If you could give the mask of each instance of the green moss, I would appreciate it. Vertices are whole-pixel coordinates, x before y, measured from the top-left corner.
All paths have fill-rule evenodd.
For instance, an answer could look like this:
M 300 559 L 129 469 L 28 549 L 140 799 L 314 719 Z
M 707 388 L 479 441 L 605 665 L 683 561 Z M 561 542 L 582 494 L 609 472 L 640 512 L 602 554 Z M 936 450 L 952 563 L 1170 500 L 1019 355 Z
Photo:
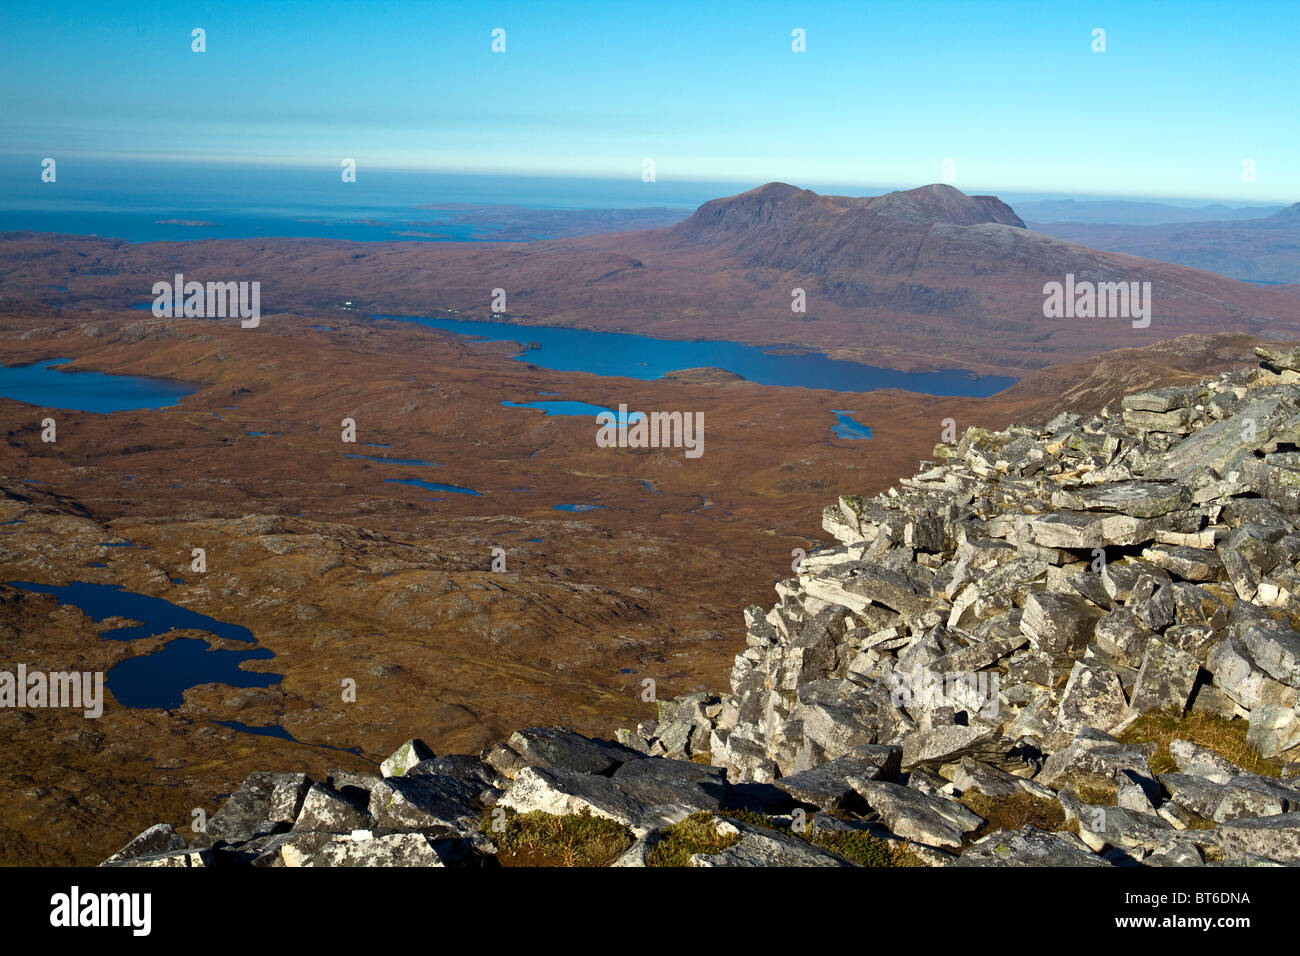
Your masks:
M 614 821 L 591 815 L 587 810 L 575 815 L 559 816 L 538 812 L 519 814 L 507 810 L 504 829 L 499 832 L 494 830 L 492 812 L 485 814 L 481 830 L 498 846 L 498 862 L 505 866 L 606 867 L 635 842 L 635 837 L 628 828 Z

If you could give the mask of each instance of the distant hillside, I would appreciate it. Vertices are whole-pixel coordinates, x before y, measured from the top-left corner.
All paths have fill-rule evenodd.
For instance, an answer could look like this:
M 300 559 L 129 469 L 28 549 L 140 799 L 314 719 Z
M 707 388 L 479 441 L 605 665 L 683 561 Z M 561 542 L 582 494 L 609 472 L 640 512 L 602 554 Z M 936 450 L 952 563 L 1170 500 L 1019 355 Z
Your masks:
M 1140 347 L 1180 335 L 1232 331 L 1286 338 L 1300 331 L 1300 288 L 1243 284 L 1208 271 L 1092 248 L 1028 229 L 1012 208 L 994 196 L 969 196 L 945 184 L 870 197 L 825 196 L 783 182 L 705 203 L 683 222 L 664 228 L 519 243 L 356 243 L 322 240 L 248 240 L 131 244 L 102 239 L 11 234 L 0 246 L 0 295 L 31 295 L 31 289 L 60 287 L 57 305 L 123 307 L 146 300 L 154 281 L 172 275 L 181 261 L 187 277 L 259 279 L 264 311 L 352 306 L 370 314 L 426 315 L 453 310 L 466 320 L 491 316 L 491 289 L 506 291 L 505 319 L 524 327 L 544 324 L 682 338 L 724 339 L 757 345 L 790 344 L 820 350 L 839 358 L 904 370 L 968 368 L 980 374 L 1014 374 L 1119 348 Z M 1044 285 L 1069 276 L 1088 282 L 1150 283 L 1153 306 L 1150 326 L 1135 329 L 1127 317 L 1075 319 L 1044 317 Z M 1265 221 L 1276 242 L 1294 241 L 1295 221 L 1281 215 Z M 1248 231 L 1230 232 L 1224 223 L 1218 233 L 1242 236 L 1242 256 L 1258 243 Z
M 1261 218 L 1193 222 L 1145 226 L 1056 222 L 1032 222 L 1035 230 L 1077 243 L 1100 249 L 1157 259 L 1214 272 L 1244 281 L 1283 283 L 1300 283 L 1300 202 Z
M 1264 218 L 1282 210 L 1282 206 L 1249 206 L 1235 207 L 1222 204 L 1195 206 L 1177 206 L 1165 203 L 1118 200 L 1079 200 L 1067 199 L 1016 202 L 1016 209 L 1026 220 L 1036 223 L 1075 223 L 1145 225 L 1255 219 Z

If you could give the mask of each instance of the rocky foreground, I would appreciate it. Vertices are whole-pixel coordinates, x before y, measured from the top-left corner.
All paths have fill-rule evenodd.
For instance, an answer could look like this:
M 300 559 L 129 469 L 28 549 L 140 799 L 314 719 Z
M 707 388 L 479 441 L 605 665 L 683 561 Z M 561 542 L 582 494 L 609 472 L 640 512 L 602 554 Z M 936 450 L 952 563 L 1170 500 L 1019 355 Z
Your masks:
M 825 512 L 824 525 L 841 543 L 807 557 L 771 612 L 747 609 L 747 648 L 735 658 L 730 693 L 659 702 L 659 719 L 600 742 L 559 728 L 523 730 L 481 755 L 436 756 L 418 740 L 403 745 L 374 775 L 338 771 L 317 782 L 302 774 L 253 773 L 191 841 L 161 823 L 130 842 L 107 865 L 476 865 L 494 860 L 498 834 L 526 814 L 583 815 L 613 821 L 629 834 L 617 865 L 645 865 L 688 824 L 717 831 L 717 845 L 684 857 L 694 865 L 850 865 L 863 861 L 827 835 L 857 834 L 902 853 L 880 858 L 938 865 L 1237 865 L 1300 863 L 1300 418 L 1299 349 L 1285 355 L 1259 350 L 1263 366 L 1202 383 L 1126 396 L 1119 411 L 1088 419 L 1065 413 L 1043 427 L 973 428 L 897 488 L 870 500 L 844 498 Z

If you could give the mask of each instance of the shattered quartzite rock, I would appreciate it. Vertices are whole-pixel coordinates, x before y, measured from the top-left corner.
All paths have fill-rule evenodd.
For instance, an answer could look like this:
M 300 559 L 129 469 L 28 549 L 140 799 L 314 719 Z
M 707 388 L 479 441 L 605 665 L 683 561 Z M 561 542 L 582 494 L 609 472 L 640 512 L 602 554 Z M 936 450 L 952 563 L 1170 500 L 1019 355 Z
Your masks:
M 847 865 L 847 861 L 795 833 L 794 820 L 813 817 L 816 833 L 853 833 L 909 847 L 929 865 L 1258 865 L 1300 863 L 1300 632 L 1300 346 L 1285 352 L 1261 350 L 1264 367 L 1135 394 L 1094 416 L 1065 412 L 1045 424 L 968 429 L 894 487 L 872 499 L 846 494 L 823 512 L 823 526 L 837 541 L 802 560 L 770 610 L 749 606 L 725 694 L 698 692 L 664 701 L 613 743 L 557 727 L 522 729 L 483 754 L 436 757 L 419 739 L 408 740 L 373 774 L 250 774 L 188 846 L 169 826 L 150 828 L 113 856 L 111 866 L 475 865 L 493 856 L 488 812 L 590 813 L 628 827 L 637 839 L 617 865 L 645 866 L 668 825 L 703 811 L 736 843 L 720 853 L 694 855 L 695 866 Z M 1173 739 L 1168 750 L 1179 772 L 1154 775 L 1155 742 L 1132 743 L 1150 715 L 1175 721 L 1188 711 L 1239 741 L 1279 770 L 1278 778 L 1252 773 L 1191 740 Z M 1035 800 L 1060 809 L 1076 832 L 999 831 L 969 842 L 985 821 L 961 803 L 969 792 L 998 801 Z M 723 816 L 740 809 L 789 821 L 785 833 Z

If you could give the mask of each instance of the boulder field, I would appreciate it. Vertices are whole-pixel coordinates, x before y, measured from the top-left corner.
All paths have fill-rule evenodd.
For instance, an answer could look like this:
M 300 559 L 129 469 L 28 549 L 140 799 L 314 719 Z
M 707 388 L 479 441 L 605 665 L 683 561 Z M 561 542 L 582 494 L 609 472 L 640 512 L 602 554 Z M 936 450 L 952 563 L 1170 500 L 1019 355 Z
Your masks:
M 104 865 L 198 866 L 481 865 L 495 858 L 494 827 L 511 814 L 592 815 L 624 825 L 633 841 L 615 865 L 644 865 L 687 817 L 713 825 L 727 847 L 689 856 L 692 865 L 854 865 L 811 834 L 861 832 L 929 865 L 1272 865 L 1300 863 L 1300 351 L 1285 354 L 1257 348 L 1262 365 L 1195 384 L 1130 395 L 1093 418 L 1066 412 L 1042 426 L 1015 425 L 997 432 L 971 428 L 908 478 L 873 500 L 845 497 L 825 510 L 823 524 L 839 543 L 805 557 L 771 609 L 746 608 L 746 648 L 735 657 L 729 692 L 659 701 L 657 718 L 598 741 L 561 728 L 528 728 L 478 755 L 436 755 L 419 740 L 408 741 L 373 774 L 338 771 L 316 781 L 301 773 L 254 772 L 192 838 L 162 823 L 137 836 Z

